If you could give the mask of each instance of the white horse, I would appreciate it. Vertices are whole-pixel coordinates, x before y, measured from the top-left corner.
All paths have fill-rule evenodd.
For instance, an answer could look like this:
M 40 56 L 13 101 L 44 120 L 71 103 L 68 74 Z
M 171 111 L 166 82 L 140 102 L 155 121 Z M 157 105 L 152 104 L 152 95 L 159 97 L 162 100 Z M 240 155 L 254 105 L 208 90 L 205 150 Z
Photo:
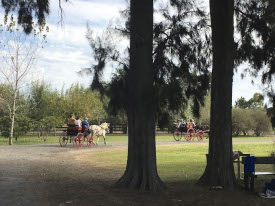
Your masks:
M 105 139 L 106 132 L 110 131 L 109 130 L 109 127 L 110 123 L 107 123 L 106 122 L 102 123 L 102 124 L 98 126 L 99 125 L 91 125 L 89 128 L 93 137 L 97 136 L 97 140 L 96 144 L 98 145 L 100 135 L 101 136 L 103 136 L 105 146 L 106 144 L 106 137 Z

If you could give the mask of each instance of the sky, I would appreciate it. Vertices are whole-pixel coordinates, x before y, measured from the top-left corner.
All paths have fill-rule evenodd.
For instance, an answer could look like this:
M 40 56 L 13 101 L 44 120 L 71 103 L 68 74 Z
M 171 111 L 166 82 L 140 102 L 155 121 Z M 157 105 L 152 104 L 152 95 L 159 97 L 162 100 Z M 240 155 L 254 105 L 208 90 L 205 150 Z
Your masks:
M 87 87 L 91 84 L 91 78 L 88 76 L 80 76 L 77 72 L 84 68 L 90 67 L 92 63 L 91 56 L 91 50 L 85 36 L 87 28 L 87 23 L 96 33 L 100 34 L 106 27 L 109 23 L 110 20 L 115 20 L 119 15 L 119 11 L 126 8 L 126 0 L 71 0 L 70 3 L 63 3 L 64 16 L 63 17 L 63 26 L 61 26 L 59 22 L 60 18 L 60 12 L 58 8 L 58 0 L 51 0 L 51 12 L 46 20 L 49 27 L 50 31 L 47 37 L 47 42 L 39 58 L 39 62 L 36 65 L 40 72 L 40 77 L 51 84 L 53 88 L 61 89 L 62 87 L 67 88 L 73 83 L 79 83 Z M 255 84 L 251 85 L 251 77 L 246 77 L 245 79 L 241 79 L 240 74 L 236 73 L 234 76 L 233 97 L 232 103 L 234 104 L 236 100 L 242 96 L 247 100 L 251 98 L 255 92 L 262 92 L 262 87 L 259 79 L 255 79 Z M 109 69 L 105 74 L 105 79 L 108 80 L 114 71 Z

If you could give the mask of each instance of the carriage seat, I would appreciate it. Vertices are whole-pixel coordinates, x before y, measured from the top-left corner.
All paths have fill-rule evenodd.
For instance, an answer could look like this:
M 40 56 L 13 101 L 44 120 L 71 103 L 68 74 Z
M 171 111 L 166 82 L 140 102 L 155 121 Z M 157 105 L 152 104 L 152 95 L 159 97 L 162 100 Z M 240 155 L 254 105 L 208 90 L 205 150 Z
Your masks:
M 71 125 L 68 125 L 67 130 L 67 135 L 70 136 L 75 136 L 79 133 L 81 132 L 82 128 L 80 127 L 78 127 L 74 125 L 75 126 Z

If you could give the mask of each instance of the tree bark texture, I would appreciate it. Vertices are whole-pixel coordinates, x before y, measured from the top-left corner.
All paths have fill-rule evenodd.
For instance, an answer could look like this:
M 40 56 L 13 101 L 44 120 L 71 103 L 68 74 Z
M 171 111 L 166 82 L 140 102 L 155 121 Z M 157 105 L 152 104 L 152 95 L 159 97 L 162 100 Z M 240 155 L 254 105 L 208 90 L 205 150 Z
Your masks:
M 128 80 L 128 126 L 128 156 L 126 169 L 124 174 L 115 185 L 118 187 L 122 187 L 136 189 L 143 191 L 159 191 L 165 188 L 164 184 L 158 176 L 156 161 L 155 125 L 155 116 L 153 84 L 152 46 L 153 38 L 153 0 L 132 0 L 130 4 L 130 70 Z
M 233 55 L 233 16 L 234 0 L 210 0 L 211 27 L 212 29 L 213 55 L 213 63 L 211 89 L 211 108 L 210 127 L 209 150 L 207 160 L 207 165 L 204 173 L 198 183 L 201 184 L 213 186 L 220 186 L 227 187 L 235 185 L 235 177 L 232 156 L 232 93 L 233 71 L 234 60 Z
M 15 116 L 15 105 L 16 99 L 13 100 L 13 105 L 10 118 L 11 120 L 10 130 L 9 139 L 9 145 L 12 145 L 13 143 L 12 139 L 13 139 L 14 126 Z
M 12 145 L 13 143 L 12 138 L 13 140 L 14 128 L 15 115 L 16 109 L 17 94 L 18 90 L 19 74 L 19 62 L 18 57 L 19 59 L 19 48 L 17 45 L 16 52 L 16 74 L 15 85 L 13 98 L 13 102 L 10 116 L 11 122 L 10 130 L 9 141 L 9 145 Z

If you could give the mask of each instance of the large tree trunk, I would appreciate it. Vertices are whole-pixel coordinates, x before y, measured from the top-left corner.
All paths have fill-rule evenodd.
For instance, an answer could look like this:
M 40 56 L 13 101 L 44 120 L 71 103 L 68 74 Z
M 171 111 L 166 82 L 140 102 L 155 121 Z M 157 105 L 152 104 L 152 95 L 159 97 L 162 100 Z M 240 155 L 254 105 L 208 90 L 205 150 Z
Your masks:
M 213 186 L 221 186 L 225 187 L 235 185 L 235 177 L 232 156 L 232 92 L 233 70 L 233 16 L 234 0 L 210 0 L 211 26 L 212 30 L 213 52 L 213 64 L 211 88 L 211 107 L 209 153 L 207 159 L 207 163 L 205 171 L 198 183 L 201 184 Z
M 130 33 L 130 70 L 128 80 L 128 84 L 129 92 L 128 96 L 129 100 L 128 111 L 128 157 L 126 171 L 116 184 L 116 186 L 121 187 L 137 189 L 141 190 L 158 191 L 162 190 L 165 186 L 159 177 L 157 172 L 156 157 L 155 128 L 155 116 L 153 84 L 152 50 L 153 32 L 153 0 L 132 0 L 130 7 L 131 22 Z

